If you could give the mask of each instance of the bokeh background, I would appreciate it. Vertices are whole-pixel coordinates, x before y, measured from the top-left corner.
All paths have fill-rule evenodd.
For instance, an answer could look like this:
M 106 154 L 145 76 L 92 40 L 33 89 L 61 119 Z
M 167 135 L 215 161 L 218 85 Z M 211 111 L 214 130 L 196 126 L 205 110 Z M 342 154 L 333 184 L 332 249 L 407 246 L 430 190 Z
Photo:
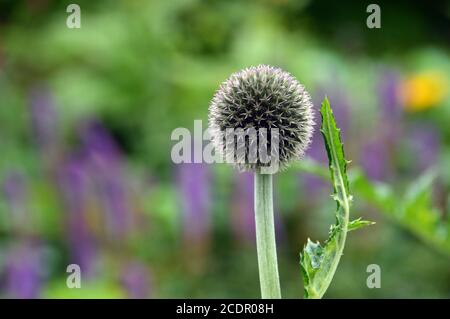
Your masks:
M 233 72 L 250 65 L 273 64 L 289 71 L 309 89 L 318 111 L 322 98 L 327 94 L 342 132 L 347 158 L 351 159 L 350 172 L 354 202 L 351 214 L 378 222 L 374 226 L 350 233 L 344 255 L 326 298 L 347 298 L 450 297 L 450 113 L 449 76 L 450 2 L 377 1 L 381 8 L 381 29 L 367 29 L 367 1 L 309 1 L 305 0 L 217 1 L 184 0 L 174 1 L 77 1 L 81 8 L 81 29 L 66 28 L 68 1 L 33 0 L 23 1 L 1 1 L 0 13 L 0 296 L 12 298 L 89 298 L 260 297 L 253 220 L 252 175 L 238 173 L 226 165 L 173 164 L 170 155 L 172 130 L 180 126 L 193 130 L 194 118 L 206 121 L 208 104 L 219 84 Z M 303 296 L 299 254 L 308 237 L 324 241 L 330 224 L 334 222 L 334 202 L 330 199 L 331 186 L 326 179 L 326 156 L 320 134 L 317 129 L 307 160 L 276 176 L 274 190 L 282 296 L 296 299 Z M 75 263 L 82 267 L 82 289 L 68 289 L 66 266 Z M 381 289 L 367 289 L 367 265 L 378 264 L 381 268 Z

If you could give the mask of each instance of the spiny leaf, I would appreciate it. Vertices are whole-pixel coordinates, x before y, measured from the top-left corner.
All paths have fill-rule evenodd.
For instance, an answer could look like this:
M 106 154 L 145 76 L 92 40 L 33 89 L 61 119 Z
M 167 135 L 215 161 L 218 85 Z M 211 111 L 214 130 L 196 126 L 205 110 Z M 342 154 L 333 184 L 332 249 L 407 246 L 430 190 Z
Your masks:
M 363 228 L 363 227 L 375 224 L 375 222 L 374 222 L 363 220 L 360 218 L 357 219 L 352 221 L 351 221 L 348 226 L 348 231 L 357 230 L 355 229 Z
M 352 199 L 350 192 L 349 184 L 346 172 L 348 161 L 345 159 L 343 145 L 340 138 L 340 129 L 337 128 L 328 100 L 325 98 L 322 104 L 321 111 L 322 121 L 321 132 L 324 139 L 329 162 L 329 169 L 334 191 L 332 197 L 336 202 L 337 206 L 336 215 L 336 223 L 330 227 L 329 236 L 323 246 L 308 239 L 303 251 L 300 256 L 300 263 L 304 280 L 305 294 L 305 298 L 321 298 L 330 284 L 336 270 L 345 245 L 346 234 L 349 230 L 349 210 Z M 352 226 L 354 230 L 371 222 L 356 220 Z

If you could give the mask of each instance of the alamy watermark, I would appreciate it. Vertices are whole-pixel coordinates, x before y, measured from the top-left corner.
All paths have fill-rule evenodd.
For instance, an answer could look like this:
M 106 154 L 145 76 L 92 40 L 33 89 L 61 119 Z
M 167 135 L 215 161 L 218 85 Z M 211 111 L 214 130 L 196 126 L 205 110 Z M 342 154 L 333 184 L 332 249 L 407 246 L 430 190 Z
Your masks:
M 66 12 L 71 14 L 67 17 L 66 22 L 66 26 L 71 29 L 77 28 L 81 28 L 81 9 L 79 5 L 77 4 L 69 4 L 66 9 Z
M 171 140 L 178 142 L 172 146 L 171 155 L 171 159 L 175 164 L 186 163 L 226 163 L 250 166 L 257 166 L 262 174 L 272 174 L 279 170 L 279 130 L 276 128 L 261 128 L 257 129 L 252 127 L 246 128 L 226 128 L 214 134 L 217 140 L 213 140 L 210 128 L 203 130 L 202 120 L 195 120 L 193 134 L 186 128 L 178 128 L 174 129 L 171 135 Z
M 366 9 L 367 14 L 368 13 L 372 13 L 367 17 L 366 22 L 366 24 L 369 29 L 372 29 L 377 28 L 377 29 L 381 28 L 381 9 L 379 5 L 377 4 L 369 4 Z
M 69 289 L 77 288 L 81 288 L 81 267 L 77 264 L 71 264 L 67 266 L 66 272 L 69 273 L 68 278 L 67 276 L 66 284 Z
M 367 287 L 370 289 L 377 288 L 381 288 L 381 267 L 377 264 L 369 264 L 366 269 L 366 272 L 370 274 L 367 278 L 366 283 Z

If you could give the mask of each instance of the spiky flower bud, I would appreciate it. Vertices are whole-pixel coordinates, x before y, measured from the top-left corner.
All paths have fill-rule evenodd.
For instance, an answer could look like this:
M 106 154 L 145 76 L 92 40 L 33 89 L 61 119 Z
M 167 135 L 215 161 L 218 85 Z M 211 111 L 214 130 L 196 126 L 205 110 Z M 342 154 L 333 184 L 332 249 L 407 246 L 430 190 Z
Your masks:
M 279 167 L 284 168 L 293 160 L 301 158 L 309 144 L 312 136 L 314 122 L 311 98 L 303 86 L 290 74 L 279 68 L 266 65 L 260 65 L 255 67 L 250 67 L 233 74 L 226 81 L 222 83 L 212 100 L 209 109 L 209 126 L 214 146 L 219 154 L 228 159 L 232 157 L 233 163 L 238 169 L 246 171 L 255 171 L 268 164 L 259 155 L 255 161 L 249 157 L 251 145 L 256 146 L 260 149 L 266 147 L 270 150 L 271 161 L 276 154 Z M 253 138 L 250 134 L 246 137 L 238 136 L 237 140 L 242 139 L 244 152 L 237 155 L 235 153 L 236 148 L 230 147 L 230 143 L 237 143 L 234 137 L 231 142 L 226 139 L 228 129 L 243 129 L 246 133 L 250 129 L 254 129 L 259 133 Z M 275 132 L 277 136 L 277 151 L 273 151 Z M 261 136 L 260 131 L 267 132 L 266 139 Z M 265 147 L 263 142 L 268 142 Z

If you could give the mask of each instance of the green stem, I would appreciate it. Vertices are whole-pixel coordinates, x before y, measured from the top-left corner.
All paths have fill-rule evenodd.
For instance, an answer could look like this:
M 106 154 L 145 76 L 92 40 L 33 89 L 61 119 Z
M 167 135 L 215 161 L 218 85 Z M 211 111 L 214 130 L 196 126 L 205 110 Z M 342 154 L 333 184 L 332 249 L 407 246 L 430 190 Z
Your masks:
M 349 205 L 347 200 L 345 200 L 344 208 L 344 216 L 341 221 L 342 225 L 337 226 L 342 228 L 336 236 L 336 251 L 331 259 L 330 264 L 327 268 L 327 271 L 321 282 L 318 284 L 319 288 L 317 291 L 311 290 L 308 298 L 313 299 L 321 299 L 327 290 L 331 283 L 340 261 L 340 259 L 343 254 L 344 249 L 347 235 L 348 231 L 349 217 Z
M 257 250 L 259 271 L 261 290 L 261 295 L 263 299 L 280 299 L 281 295 L 278 270 L 275 236 L 272 191 L 272 174 L 262 174 L 258 172 L 255 175 L 255 196 L 254 200 L 256 232 Z

